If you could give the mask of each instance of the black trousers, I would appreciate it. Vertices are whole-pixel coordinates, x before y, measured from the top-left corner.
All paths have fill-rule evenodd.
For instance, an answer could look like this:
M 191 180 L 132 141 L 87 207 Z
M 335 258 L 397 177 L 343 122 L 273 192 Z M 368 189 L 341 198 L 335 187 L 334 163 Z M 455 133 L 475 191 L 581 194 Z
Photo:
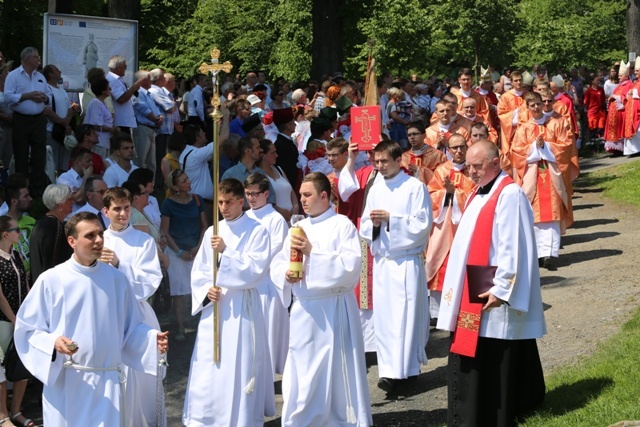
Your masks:
M 31 116 L 18 113 L 14 113 L 13 118 L 13 123 L 12 144 L 15 160 L 15 171 L 29 177 L 29 183 L 30 193 L 33 198 L 41 197 L 46 187 L 50 182 L 45 172 L 46 160 L 46 146 L 47 134 L 46 129 L 47 121 L 46 117 L 42 114 Z
M 497 427 L 515 426 L 518 417 L 527 413 L 539 406 L 544 401 L 545 387 L 543 372 L 535 339 L 521 340 L 504 340 L 479 337 L 475 359 L 450 353 L 448 368 L 448 426 L 482 427 L 486 426 Z

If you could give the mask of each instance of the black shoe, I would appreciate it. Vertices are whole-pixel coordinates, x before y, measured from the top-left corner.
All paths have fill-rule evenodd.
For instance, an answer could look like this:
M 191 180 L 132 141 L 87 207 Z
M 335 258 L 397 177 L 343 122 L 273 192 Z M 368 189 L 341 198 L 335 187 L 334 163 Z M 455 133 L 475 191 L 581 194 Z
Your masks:
M 406 384 L 412 384 L 418 381 L 418 375 L 413 375 L 415 376 L 410 376 L 407 378 L 402 380 L 403 383 Z
M 544 257 L 542 263 L 542 267 L 547 269 L 549 271 L 557 271 L 557 267 L 554 266 L 551 260 L 551 257 Z
M 430 326 L 435 328 L 437 326 L 438 318 L 431 318 L 430 321 Z
M 390 393 L 396 389 L 397 385 L 397 381 L 393 379 L 383 377 L 379 379 L 378 384 L 378 388 L 379 388 L 387 393 Z

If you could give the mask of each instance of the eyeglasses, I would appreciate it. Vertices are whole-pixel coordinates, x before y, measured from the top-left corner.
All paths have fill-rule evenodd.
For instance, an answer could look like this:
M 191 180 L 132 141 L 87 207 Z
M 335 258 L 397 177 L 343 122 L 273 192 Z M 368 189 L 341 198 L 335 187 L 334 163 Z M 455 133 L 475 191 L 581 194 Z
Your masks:
M 461 151 L 466 148 L 466 145 L 460 145 L 458 146 L 451 146 L 448 148 L 452 151 Z
M 256 197 L 262 193 L 264 193 L 264 191 L 251 192 L 245 191 L 245 196 L 248 197 Z
M 20 227 L 12 227 L 14 228 L 10 228 L 4 231 L 8 232 L 14 232 L 12 231 L 20 232 Z
M 410 137 L 419 136 L 423 134 L 421 133 L 415 132 L 413 133 L 408 133 L 407 136 Z

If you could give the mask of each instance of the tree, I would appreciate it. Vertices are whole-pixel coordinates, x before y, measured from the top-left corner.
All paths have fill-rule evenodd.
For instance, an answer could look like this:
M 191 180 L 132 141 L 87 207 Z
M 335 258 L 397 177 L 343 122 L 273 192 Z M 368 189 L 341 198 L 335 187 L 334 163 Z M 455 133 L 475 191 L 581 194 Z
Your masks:
M 510 64 L 513 58 L 511 50 L 518 24 L 513 2 L 506 0 L 483 1 L 479 0 L 460 0 L 455 2 L 447 0 L 441 0 L 430 4 L 427 10 L 428 20 L 432 38 L 431 53 L 439 70 L 462 66 L 474 68 L 479 75 L 481 64 L 498 66 Z
M 577 2 L 573 0 L 523 0 L 520 4 L 519 16 L 524 24 L 515 41 L 516 65 L 529 66 L 535 63 L 542 63 L 554 69 L 584 65 L 595 69 L 603 62 L 609 64 L 626 57 L 624 40 L 620 35 L 625 33 L 624 0 L 589 0 Z
M 140 20 L 141 0 L 108 0 L 108 16 L 112 18 L 125 19 Z
M 626 31 L 628 50 L 630 52 L 635 52 L 640 57 L 640 0 L 627 0 L 626 9 Z
M 342 43 L 342 23 L 340 17 L 340 9 L 341 1 L 337 0 L 313 0 L 312 15 L 313 41 L 311 46 L 312 56 L 312 60 L 311 75 L 318 80 L 322 75 L 331 73 L 335 71 L 342 71 L 343 60 Z
M 390 70 L 399 74 L 404 74 L 413 69 L 424 69 L 424 65 L 429 63 L 430 35 L 427 23 L 426 1 L 420 0 L 373 0 L 369 2 L 363 2 L 358 6 L 352 5 L 355 12 L 349 16 L 359 16 L 356 28 L 361 34 L 359 42 L 348 49 L 352 54 L 346 58 L 345 67 L 349 75 L 360 77 L 365 73 L 369 48 L 367 40 L 375 40 L 375 46 L 373 52 L 380 69 Z

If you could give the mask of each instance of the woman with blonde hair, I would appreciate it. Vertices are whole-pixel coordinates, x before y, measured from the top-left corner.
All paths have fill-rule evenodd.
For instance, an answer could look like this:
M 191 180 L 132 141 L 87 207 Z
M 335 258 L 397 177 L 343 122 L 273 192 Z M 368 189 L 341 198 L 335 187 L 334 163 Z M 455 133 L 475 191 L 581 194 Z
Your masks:
M 167 186 L 172 189 L 172 196 L 164 200 L 161 210 L 161 233 L 166 237 L 167 245 L 165 252 L 169 258 L 169 265 L 167 270 L 169 277 L 170 291 L 175 312 L 178 329 L 175 339 L 179 341 L 185 341 L 184 316 L 184 295 L 191 295 L 191 286 L 190 279 L 193 260 L 199 248 L 203 236 L 208 226 L 208 221 L 204 212 L 203 200 L 198 196 L 191 193 L 191 182 L 185 172 L 179 168 L 169 174 Z

